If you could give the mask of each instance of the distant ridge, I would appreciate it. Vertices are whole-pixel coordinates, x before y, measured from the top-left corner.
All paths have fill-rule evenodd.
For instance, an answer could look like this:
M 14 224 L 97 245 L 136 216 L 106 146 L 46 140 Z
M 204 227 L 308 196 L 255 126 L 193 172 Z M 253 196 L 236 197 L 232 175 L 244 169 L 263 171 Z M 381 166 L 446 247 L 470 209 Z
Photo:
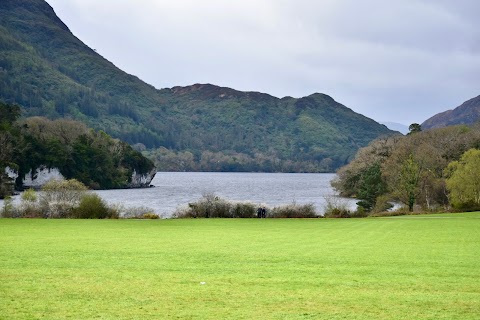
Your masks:
M 409 126 L 403 124 L 392 122 L 381 122 L 381 123 L 391 130 L 400 132 L 401 133 L 405 135 L 406 134 L 409 132 Z
M 165 170 L 320 172 L 331 172 L 350 161 L 358 149 L 378 137 L 395 133 L 365 116 L 354 112 L 327 95 L 318 93 L 298 99 L 287 97 L 280 99 L 264 93 L 239 91 L 210 84 L 197 84 L 158 90 L 134 76 L 124 72 L 76 38 L 44 0 L 3 0 L 0 9 L 0 100 L 21 105 L 26 116 L 41 115 L 52 119 L 65 117 L 79 120 L 94 128 L 102 130 L 133 145 L 151 156 Z
M 465 124 L 472 124 L 480 120 L 480 96 L 478 96 L 463 103 L 463 104 L 452 110 L 448 110 L 441 113 L 439 113 L 428 119 L 422 124 L 422 128 L 427 129 L 437 128 L 444 127 L 452 125 Z

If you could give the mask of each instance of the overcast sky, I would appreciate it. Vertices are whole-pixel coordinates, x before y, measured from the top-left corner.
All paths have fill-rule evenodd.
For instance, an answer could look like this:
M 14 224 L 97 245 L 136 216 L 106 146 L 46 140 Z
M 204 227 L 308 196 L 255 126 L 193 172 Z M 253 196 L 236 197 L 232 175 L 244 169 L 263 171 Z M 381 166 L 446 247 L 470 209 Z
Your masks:
M 196 83 L 210 83 L 245 91 L 260 91 L 279 97 L 287 96 L 300 97 L 318 92 L 327 94 L 353 110 L 379 121 L 399 122 L 407 125 L 414 122 L 422 122 L 434 114 L 456 107 L 466 100 L 480 95 L 480 0 L 215 0 L 46 0 L 77 37 L 120 68 L 159 88 L 190 85 Z

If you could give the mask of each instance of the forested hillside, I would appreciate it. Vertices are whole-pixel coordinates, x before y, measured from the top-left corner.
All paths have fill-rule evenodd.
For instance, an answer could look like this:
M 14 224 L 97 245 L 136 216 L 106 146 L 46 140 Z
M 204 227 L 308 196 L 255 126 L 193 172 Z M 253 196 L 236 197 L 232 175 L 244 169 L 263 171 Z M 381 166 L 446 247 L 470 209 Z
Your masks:
M 0 199 L 11 193 L 14 186 L 18 189 L 22 188 L 23 178 L 30 172 L 34 172 L 42 166 L 49 168 L 57 168 L 64 177 L 68 179 L 75 178 L 91 188 L 97 189 L 126 188 L 132 181 L 132 174 L 145 175 L 151 175 L 154 168 L 154 164 L 126 143 L 112 138 L 102 131 L 98 132 L 87 128 L 83 123 L 71 120 L 59 119 L 53 121 L 42 117 L 34 117 L 18 120 L 20 113 L 19 106 L 0 104 Z M 17 181 L 11 181 L 5 170 L 7 167 L 13 169 L 18 175 Z
M 160 170 L 246 171 L 329 172 L 349 162 L 358 149 L 377 137 L 394 133 L 384 126 L 356 113 L 321 93 L 298 99 L 287 97 L 281 99 L 257 92 L 243 92 L 207 84 L 158 90 L 135 77 L 125 73 L 77 39 L 56 15 L 51 7 L 43 0 L 3 0 L 0 9 L 0 100 L 22 106 L 24 116 L 44 116 L 50 119 L 70 118 L 82 121 L 89 126 L 130 143 L 153 159 Z
M 411 211 L 417 206 L 425 210 L 448 210 L 451 206 L 461 210 L 480 210 L 480 186 L 478 182 L 480 178 L 480 124 L 469 127 L 461 125 L 415 132 L 405 136 L 397 136 L 375 140 L 365 148 L 360 149 L 353 161 L 338 171 L 338 178 L 332 185 L 345 196 L 356 197 L 360 199 L 359 206 L 367 211 L 382 211 L 386 209 L 389 201 L 396 201 L 401 203 Z

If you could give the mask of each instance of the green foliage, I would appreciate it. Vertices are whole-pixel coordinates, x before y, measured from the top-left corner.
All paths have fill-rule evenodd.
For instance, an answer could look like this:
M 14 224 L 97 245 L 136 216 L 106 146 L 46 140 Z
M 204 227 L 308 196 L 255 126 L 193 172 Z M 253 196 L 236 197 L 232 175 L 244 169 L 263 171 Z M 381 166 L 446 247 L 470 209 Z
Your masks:
M 14 206 L 10 198 L 4 199 L 4 207 L 1 211 L 1 216 L 5 218 L 66 218 L 89 219 L 115 219 L 119 218 L 119 211 L 113 207 L 109 207 L 97 194 L 87 192 L 87 187 L 75 179 L 69 180 L 51 180 L 42 187 L 42 191 L 39 197 L 33 189 L 29 189 L 23 192 L 21 196 L 21 202 L 19 206 Z M 153 213 L 142 218 L 154 219 Z
M 280 99 L 256 92 L 242 92 L 210 85 L 198 85 L 159 90 L 120 70 L 76 38 L 58 18 L 47 3 L 38 1 L 33 5 L 30 0 L 19 0 L 0 7 L 0 99 L 21 105 L 26 116 L 42 115 L 51 119 L 68 118 L 79 120 L 94 128 L 131 144 L 141 143 L 151 150 L 146 153 L 161 170 L 300 172 L 331 172 L 350 161 L 357 150 L 374 139 L 392 132 L 372 120 L 355 113 L 326 95 L 316 94 L 299 99 L 287 98 Z M 81 180 L 88 184 L 105 183 L 92 180 L 90 175 Z M 61 146 L 51 142 L 50 148 L 61 150 Z M 109 181 L 109 185 L 117 185 L 119 181 Z M 84 152 L 81 145 L 76 152 Z
M 417 133 L 422 131 L 422 128 L 420 124 L 416 123 L 412 123 L 409 127 L 409 133 L 406 135 L 409 135 Z
M 7 104 L 0 102 L 0 130 L 3 131 L 7 131 L 20 116 L 21 114 L 21 110 L 19 106 L 17 105 Z
M 0 216 L 3 218 L 12 218 L 14 215 L 15 210 L 11 196 L 6 196 L 3 201 L 3 206 L 0 212 L 1 213 Z
M 381 187 L 382 192 L 377 192 L 377 198 L 382 197 L 381 203 L 386 205 L 390 202 L 402 202 L 410 211 L 417 205 L 425 211 L 434 212 L 440 210 L 448 210 L 450 205 L 448 196 L 449 192 L 446 186 L 446 168 L 451 161 L 458 161 L 467 150 L 473 148 L 480 148 L 480 124 L 471 127 L 461 126 L 456 126 L 419 132 L 405 137 L 396 137 L 376 140 L 367 147 L 360 149 L 355 158 L 352 162 L 338 171 L 338 178 L 331 184 L 343 195 L 361 198 L 365 188 L 373 190 L 380 185 L 378 181 L 385 181 L 385 188 Z M 378 171 L 375 179 L 367 183 L 362 183 L 362 177 L 369 176 L 368 171 L 378 163 L 381 173 L 381 180 L 379 180 Z M 375 206 L 374 212 L 378 213 L 385 205 Z M 362 205 L 369 206 L 369 203 L 361 202 Z
M 362 178 L 368 169 L 377 163 L 382 167 L 388 158 L 389 159 L 400 141 L 403 140 L 403 136 L 391 136 L 377 139 L 364 148 L 360 149 L 355 156 L 355 159 L 348 164 L 337 171 L 337 178 L 332 181 L 332 185 L 343 197 L 358 197 L 359 189 Z
M 4 172 L 5 168 L 0 166 L 0 199 L 3 199 L 12 195 L 14 190 L 12 181 L 11 180 Z
M 34 203 L 37 201 L 37 194 L 35 190 L 33 189 L 28 189 L 24 191 L 21 196 L 22 201 Z
M 413 207 L 415 203 L 418 191 L 418 184 L 420 173 L 422 169 L 419 165 L 414 158 L 412 153 L 403 163 L 401 169 L 398 189 L 398 193 L 401 199 L 408 205 L 409 211 L 413 211 Z
M 267 95 L 246 93 L 208 85 L 196 85 L 191 87 L 173 89 L 173 95 L 170 99 L 172 108 L 181 107 L 170 121 L 179 124 L 169 126 L 168 136 L 173 135 L 162 148 L 144 153 L 154 160 L 157 166 L 170 170 L 229 171 L 300 172 L 330 172 L 349 161 L 356 150 L 376 137 L 391 133 L 378 128 L 375 122 L 354 113 L 328 96 L 317 94 L 301 99 L 277 99 Z M 212 95 L 223 96 L 222 99 L 209 100 Z M 181 137 L 182 144 L 174 142 Z M 194 94 L 197 99 L 189 98 Z M 196 136 L 190 135 L 193 130 Z
M 99 195 L 93 193 L 89 193 L 82 196 L 78 206 L 74 208 L 72 213 L 72 217 L 82 219 L 97 219 L 118 218 L 117 213 L 113 210 L 111 210 L 105 202 Z
M 173 216 L 175 218 L 257 218 L 257 210 L 260 205 L 248 202 L 235 202 L 226 200 L 212 194 L 205 194 L 202 198 L 195 202 L 189 203 L 188 208 L 177 209 Z M 267 209 L 267 218 L 316 218 L 318 217 L 313 204 L 308 204 L 302 205 L 294 203 L 289 205 L 277 206 L 271 209 Z
M 272 209 L 267 211 L 267 217 L 272 218 L 317 218 L 319 217 L 317 213 L 313 204 L 302 204 L 304 205 L 294 203 L 290 204 L 281 206 L 277 206 Z
M 378 162 L 373 164 L 364 171 L 363 171 L 359 180 L 358 187 L 358 193 L 357 198 L 362 200 L 356 204 L 367 212 L 369 212 L 374 208 L 376 204 L 377 198 L 385 193 L 387 189 L 386 184 L 382 176 L 380 164 Z
M 447 178 L 446 181 L 446 186 L 449 192 L 449 198 L 452 206 L 460 210 L 476 210 L 480 209 L 480 150 L 476 149 L 470 149 L 462 155 L 462 157 L 457 161 L 451 162 L 445 170 Z
M 19 106 L 6 104 L 0 102 L 0 199 L 13 194 L 14 188 L 14 181 L 9 177 L 5 171 L 7 167 L 14 168 L 18 167 L 15 163 L 21 156 L 18 147 L 21 143 L 21 138 L 18 130 L 14 125 L 15 121 L 20 117 L 20 110 Z
M 255 217 L 256 211 L 256 206 L 253 204 L 244 204 L 248 209 L 238 207 L 233 203 L 212 194 L 206 194 L 199 200 L 193 203 L 189 203 L 188 208 L 177 210 L 173 217 L 180 218 L 236 218 L 235 213 L 241 213 L 245 219 L 245 217 Z M 251 216 L 247 216 L 249 212 Z M 247 215 L 244 215 L 246 211 Z
M 258 209 L 254 204 L 247 202 L 235 202 L 231 204 L 231 206 L 230 211 L 233 218 L 250 218 L 255 217 L 257 209 Z
M 0 196 L 11 193 L 13 188 L 7 184 L 13 182 L 7 178 L 4 172 L 7 165 L 18 169 L 19 176 L 23 177 L 28 172 L 42 166 L 59 169 L 64 176 L 69 179 L 75 178 L 91 188 L 101 188 L 106 189 L 127 187 L 131 180 L 133 172 L 143 175 L 148 174 L 154 169 L 153 163 L 126 143 L 112 138 L 104 132 L 89 129 L 82 123 L 72 120 L 58 119 L 53 121 L 40 117 L 31 117 L 18 122 L 10 123 L 8 129 L 3 131 L 0 126 L 0 146 L 2 150 L 0 157 Z M 10 115 L 19 109 L 0 109 L 7 110 Z M 17 187 L 21 189 L 21 177 L 17 182 Z M 2 107 L 12 107 L 7 104 Z

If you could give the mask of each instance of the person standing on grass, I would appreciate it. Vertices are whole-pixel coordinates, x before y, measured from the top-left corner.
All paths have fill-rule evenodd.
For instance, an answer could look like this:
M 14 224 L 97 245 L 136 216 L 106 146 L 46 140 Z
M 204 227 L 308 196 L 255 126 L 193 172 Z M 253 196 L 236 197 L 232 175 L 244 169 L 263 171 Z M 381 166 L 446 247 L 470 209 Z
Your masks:
M 262 218 L 263 207 L 262 209 L 262 207 L 258 207 L 257 212 L 257 218 Z
M 264 207 L 266 206 L 262 207 L 261 212 L 261 214 L 262 218 L 266 218 L 266 207 Z

